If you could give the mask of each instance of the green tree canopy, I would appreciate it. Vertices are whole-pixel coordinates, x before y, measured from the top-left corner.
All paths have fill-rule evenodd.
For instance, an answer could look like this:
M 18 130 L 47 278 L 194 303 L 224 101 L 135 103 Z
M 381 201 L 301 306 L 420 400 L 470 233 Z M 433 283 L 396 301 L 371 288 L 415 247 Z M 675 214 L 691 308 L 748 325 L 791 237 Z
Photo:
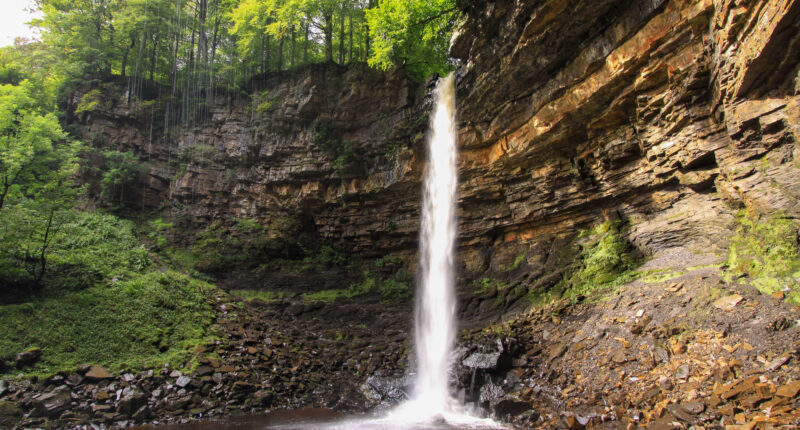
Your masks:
M 411 76 L 417 80 L 422 80 L 432 73 L 445 74 L 453 69 L 453 64 L 449 61 L 448 52 L 449 40 L 454 27 L 457 15 L 456 0 L 380 0 L 378 7 L 366 11 L 367 19 L 373 41 L 374 54 L 369 57 L 369 64 L 377 68 L 386 69 L 394 65 L 400 65 L 406 68 Z
M 71 207 L 76 191 L 71 182 L 71 178 L 76 168 L 77 143 L 69 143 L 54 114 L 41 112 L 30 93 L 28 81 L 22 81 L 20 85 L 0 84 L 0 223 L 2 227 L 0 231 L 0 279 L 13 284 L 23 281 L 29 281 L 38 288 L 47 268 L 47 253 L 56 236 L 63 219 L 63 210 Z

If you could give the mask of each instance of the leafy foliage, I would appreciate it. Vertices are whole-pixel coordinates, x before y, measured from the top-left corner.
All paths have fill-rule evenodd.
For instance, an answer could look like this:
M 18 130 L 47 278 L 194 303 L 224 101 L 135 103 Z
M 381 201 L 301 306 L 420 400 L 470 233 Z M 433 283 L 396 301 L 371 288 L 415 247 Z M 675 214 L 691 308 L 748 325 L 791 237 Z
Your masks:
M 183 107 L 171 111 L 171 122 L 186 120 L 188 115 L 201 112 L 218 87 L 239 92 L 256 75 L 291 69 L 307 64 L 325 62 L 343 64 L 365 62 L 382 69 L 397 65 L 407 68 L 412 77 L 421 81 L 434 72 L 443 73 L 453 68 L 447 57 L 447 44 L 457 17 L 455 0 L 414 1 L 398 0 L 36 0 L 37 6 L 44 14 L 33 23 L 42 30 L 42 44 L 31 43 L 25 49 L 45 68 L 36 72 L 51 91 L 59 88 L 62 94 L 69 94 L 85 84 L 110 80 L 113 76 L 132 77 L 131 95 L 142 99 L 144 87 L 156 82 L 173 88 L 169 98 Z M 19 68 L 0 69 L 0 79 L 17 83 Z
M 48 255 L 59 237 L 59 229 L 66 217 L 63 211 L 71 207 L 77 191 L 72 185 L 71 177 L 76 167 L 75 157 L 80 144 L 65 142 L 66 137 L 54 115 L 41 113 L 28 88 L 28 81 L 23 81 L 20 85 L 0 84 L 0 219 L 2 223 L 0 230 L 0 276 L 5 279 L 8 290 L 23 289 L 38 292 L 48 267 Z
M 349 167 L 352 162 L 355 155 L 352 142 L 341 138 L 327 123 L 316 123 L 313 129 L 313 139 L 315 144 L 334 158 L 333 167 L 334 173 L 339 177 Z
M 126 192 L 135 182 L 139 174 L 143 172 L 144 167 L 133 152 L 125 151 L 108 150 L 103 152 L 105 168 L 100 182 L 102 195 L 107 201 L 116 204 L 124 204 L 125 200 Z
M 33 199 L 44 194 L 50 194 L 67 186 L 69 178 L 75 168 L 75 155 L 78 146 L 74 144 L 59 144 L 67 138 L 54 115 L 49 113 L 41 114 L 25 81 L 20 85 L 0 85 L 0 210 L 5 204 L 25 198 Z
M 448 52 L 449 39 L 457 19 L 456 0 L 381 0 L 377 8 L 366 11 L 371 35 L 374 41 L 374 53 L 369 59 L 369 64 L 380 69 L 387 69 L 395 65 L 401 65 L 409 72 L 410 76 L 418 81 L 423 81 L 430 73 L 446 74 L 453 69 L 453 64 L 449 61 Z

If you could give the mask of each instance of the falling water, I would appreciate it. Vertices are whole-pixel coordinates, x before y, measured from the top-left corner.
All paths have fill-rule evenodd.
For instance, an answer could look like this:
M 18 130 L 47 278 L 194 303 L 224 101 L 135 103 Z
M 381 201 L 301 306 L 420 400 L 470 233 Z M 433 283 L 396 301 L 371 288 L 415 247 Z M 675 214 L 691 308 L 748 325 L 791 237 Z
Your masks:
M 450 403 L 449 384 L 450 357 L 455 335 L 455 297 L 453 289 L 453 251 L 456 233 L 455 222 L 455 199 L 457 187 L 456 162 L 455 95 L 454 78 L 452 74 L 439 81 L 435 110 L 431 122 L 431 133 L 428 143 L 428 164 L 424 186 L 421 231 L 421 278 L 417 296 L 416 319 L 416 339 L 417 376 L 412 400 L 429 415 L 433 416 L 444 412 Z

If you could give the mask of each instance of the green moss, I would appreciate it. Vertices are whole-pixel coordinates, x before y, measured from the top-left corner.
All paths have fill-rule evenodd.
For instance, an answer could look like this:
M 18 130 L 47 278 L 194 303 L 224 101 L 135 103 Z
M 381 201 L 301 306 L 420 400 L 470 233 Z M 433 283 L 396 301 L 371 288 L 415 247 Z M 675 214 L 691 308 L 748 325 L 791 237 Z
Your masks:
M 515 257 L 514 261 L 505 268 L 506 271 L 511 271 L 517 269 L 524 261 L 525 263 L 528 253 L 527 249 L 520 254 Z
M 86 112 L 91 112 L 100 109 L 108 109 L 109 107 L 104 95 L 100 89 L 93 89 L 82 96 L 80 101 L 76 107 L 75 114 L 80 114 Z
M 771 294 L 788 288 L 787 299 L 800 306 L 800 286 L 797 282 L 800 278 L 800 250 L 798 246 L 798 227 L 795 222 L 780 214 L 764 217 L 754 216 L 746 211 L 740 211 L 736 218 L 737 227 L 735 235 L 731 239 L 727 263 L 726 282 L 737 278 L 746 277 L 749 283 L 765 294 Z
M 529 297 L 533 303 L 541 303 L 548 299 L 553 299 L 559 296 L 575 301 L 579 297 L 588 297 L 597 299 L 617 287 L 634 280 L 637 276 L 634 270 L 637 264 L 632 251 L 630 244 L 621 236 L 619 222 L 606 222 L 591 229 L 581 231 L 578 236 L 577 246 L 577 260 L 573 270 L 567 273 L 557 285 L 550 291 L 536 293 Z
M 291 218 L 279 219 L 269 224 L 262 224 L 257 220 L 249 218 L 239 218 L 232 223 L 215 222 L 209 225 L 199 234 L 191 249 L 195 257 L 194 269 L 206 273 L 212 273 L 230 270 L 234 268 L 246 268 L 251 269 L 259 267 L 263 270 L 278 269 L 282 266 L 292 264 L 291 262 L 273 258 L 285 250 L 291 240 L 289 236 L 298 232 L 299 223 Z
M 664 269 L 666 270 L 657 270 L 645 272 L 637 272 L 636 274 L 639 279 L 643 282 L 653 284 L 664 282 L 682 275 L 687 272 L 678 270 Z

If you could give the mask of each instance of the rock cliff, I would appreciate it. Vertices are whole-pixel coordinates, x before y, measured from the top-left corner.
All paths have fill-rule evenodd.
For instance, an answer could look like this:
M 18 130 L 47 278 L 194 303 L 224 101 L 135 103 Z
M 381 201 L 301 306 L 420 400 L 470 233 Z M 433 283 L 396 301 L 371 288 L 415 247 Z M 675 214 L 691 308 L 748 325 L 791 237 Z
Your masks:
M 459 399 L 524 428 L 785 428 L 800 425 L 800 357 L 798 223 L 800 212 L 800 95 L 800 0 L 499 0 L 469 2 L 450 52 L 460 62 L 456 72 L 460 155 L 458 288 L 462 325 L 454 370 Z M 264 412 L 265 408 L 316 406 L 349 411 L 375 411 L 405 397 L 410 305 L 400 290 L 393 302 L 368 291 L 409 282 L 415 266 L 425 136 L 434 80 L 413 84 L 400 69 L 382 74 L 359 64 L 348 68 L 326 64 L 253 78 L 245 94 L 219 92 L 191 105 L 170 98 L 166 89 L 129 81 L 105 84 L 74 94 L 64 107 L 77 131 L 98 147 L 135 152 L 145 168 L 122 202 L 126 210 L 156 212 L 176 221 L 176 240 L 190 245 L 196 232 L 205 246 L 234 248 L 253 241 L 270 251 L 251 264 L 215 270 L 223 287 L 267 289 L 260 299 L 246 300 L 221 293 L 215 298 L 221 337 L 198 350 L 211 353 L 191 377 L 168 369 L 119 376 L 100 385 L 84 382 L 84 373 L 57 375 L 37 385 L 17 380 L 14 395 L 36 426 L 71 402 L 85 415 L 63 415 L 63 429 L 79 425 L 77 418 L 123 424 Z M 364 266 L 333 263 L 342 257 L 329 248 L 316 261 L 289 248 L 320 248 L 323 244 L 366 262 Z M 0 422 L 24 413 L 16 404 L 0 402 Z M 97 172 L 86 168 L 83 179 L 94 187 Z M 606 287 L 604 300 L 589 296 Z M 64 378 L 73 389 L 56 388 Z
M 800 213 L 796 139 L 800 129 L 798 90 L 800 2 L 789 0 L 501 1 L 472 3 L 450 50 L 457 60 L 460 159 L 459 219 L 460 261 L 465 279 L 510 275 L 523 286 L 504 307 L 508 309 L 540 280 L 570 262 L 561 252 L 580 230 L 607 220 L 624 220 L 624 235 L 641 255 L 650 256 L 681 250 L 704 255 L 723 255 L 732 231 L 735 211 L 744 206 L 751 214 Z M 101 146 L 133 149 L 149 165 L 142 191 L 131 197 L 131 205 L 154 209 L 164 205 L 201 226 L 215 220 L 254 218 L 273 227 L 272 235 L 288 235 L 276 220 L 291 218 L 315 240 L 363 257 L 401 256 L 413 265 L 417 239 L 423 149 L 431 84 L 415 85 L 400 72 L 378 73 L 358 65 L 349 69 L 330 64 L 254 79 L 248 97 L 219 96 L 212 100 L 206 121 L 161 132 L 164 100 L 126 104 L 126 93 L 118 86 L 105 88 L 107 103 L 80 118 L 84 136 Z M 522 264 L 525 274 L 507 274 Z

